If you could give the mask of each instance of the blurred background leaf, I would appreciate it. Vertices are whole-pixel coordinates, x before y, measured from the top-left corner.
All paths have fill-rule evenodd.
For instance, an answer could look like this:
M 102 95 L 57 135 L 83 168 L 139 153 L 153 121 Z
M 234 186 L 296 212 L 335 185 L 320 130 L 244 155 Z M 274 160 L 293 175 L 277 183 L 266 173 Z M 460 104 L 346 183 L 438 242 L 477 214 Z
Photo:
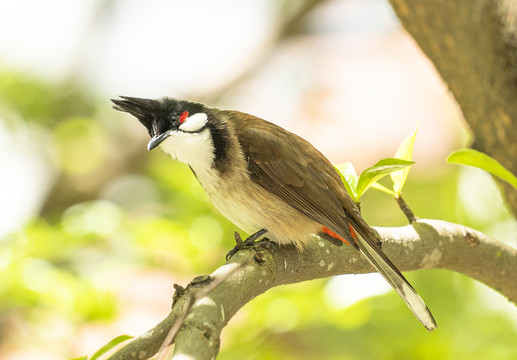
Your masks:
M 120 335 L 113 339 L 103 346 L 88 359 L 93 360 L 97 360 L 103 357 L 104 355 L 120 345 L 120 344 L 129 340 L 133 338 L 132 336 L 124 335 Z
M 477 167 L 494 175 L 505 181 L 517 189 L 517 177 L 508 170 L 496 160 L 488 155 L 473 149 L 462 149 L 455 151 L 449 155 L 446 162 L 452 163 Z

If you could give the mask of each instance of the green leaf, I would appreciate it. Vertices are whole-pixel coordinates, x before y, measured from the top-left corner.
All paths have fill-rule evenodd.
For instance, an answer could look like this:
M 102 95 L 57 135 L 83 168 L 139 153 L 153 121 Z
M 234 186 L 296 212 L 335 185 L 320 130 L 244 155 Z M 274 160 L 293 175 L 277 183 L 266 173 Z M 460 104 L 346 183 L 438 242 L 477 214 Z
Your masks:
M 413 164 L 413 161 L 408 161 L 400 159 L 392 158 L 387 158 L 379 161 L 373 166 L 366 169 L 360 176 L 357 185 L 357 197 L 359 200 L 366 190 L 374 183 L 379 180 L 383 177 L 396 171 L 401 170 Z
M 400 159 L 410 161 L 412 160 L 412 156 L 414 145 L 415 140 L 419 125 L 417 124 L 413 134 L 405 138 L 399 147 L 394 157 Z M 409 173 L 410 168 L 408 166 L 404 169 L 390 174 L 394 184 L 393 189 L 395 193 L 395 197 L 399 198 L 401 194 Z
M 96 360 L 98 359 L 107 352 L 111 350 L 121 343 L 133 338 L 132 336 L 126 335 L 122 335 L 113 339 L 109 342 L 96 351 L 89 360 Z
M 358 176 L 351 162 L 346 162 L 346 163 L 335 165 L 335 167 L 338 171 L 344 184 L 347 191 L 351 196 L 356 203 L 358 202 L 357 191 Z
M 87 356 L 82 356 L 84 357 L 79 357 L 71 359 L 68 360 L 87 360 Z
M 394 197 L 396 197 L 396 193 L 392 190 L 377 182 L 373 182 L 375 183 L 371 184 L 371 188 L 374 188 L 378 190 L 382 191 Z
M 473 149 L 464 149 L 455 151 L 449 155 L 447 162 L 477 167 L 486 171 L 494 175 L 507 182 L 515 188 L 517 189 L 517 177 L 508 170 L 495 159 L 486 154 Z

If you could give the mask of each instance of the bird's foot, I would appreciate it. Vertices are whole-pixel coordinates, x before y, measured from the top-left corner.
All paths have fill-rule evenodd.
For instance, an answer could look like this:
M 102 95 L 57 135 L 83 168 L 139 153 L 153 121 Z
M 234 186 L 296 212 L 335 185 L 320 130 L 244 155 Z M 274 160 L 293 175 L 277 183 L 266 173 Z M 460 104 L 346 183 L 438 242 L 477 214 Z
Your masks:
M 257 239 L 261 238 L 267 231 L 266 229 L 262 229 L 252 234 L 243 241 L 239 233 L 235 231 L 236 246 L 229 251 L 226 256 L 227 261 L 234 255 L 239 251 L 245 248 L 254 247 L 259 246 L 271 250 L 274 254 L 276 251 L 276 245 L 267 238 L 263 238 L 257 242 Z

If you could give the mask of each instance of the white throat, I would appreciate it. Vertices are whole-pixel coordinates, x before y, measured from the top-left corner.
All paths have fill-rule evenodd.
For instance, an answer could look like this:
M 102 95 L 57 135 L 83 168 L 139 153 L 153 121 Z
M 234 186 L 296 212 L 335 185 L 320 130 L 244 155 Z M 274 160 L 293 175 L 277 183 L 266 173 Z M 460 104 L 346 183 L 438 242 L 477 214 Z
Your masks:
M 163 141 L 159 145 L 163 150 L 174 158 L 189 165 L 193 169 L 196 174 L 201 174 L 210 170 L 214 160 L 214 147 L 210 132 L 208 128 L 207 128 L 202 131 L 197 133 L 188 133 L 181 131 L 171 131 L 170 135 Z

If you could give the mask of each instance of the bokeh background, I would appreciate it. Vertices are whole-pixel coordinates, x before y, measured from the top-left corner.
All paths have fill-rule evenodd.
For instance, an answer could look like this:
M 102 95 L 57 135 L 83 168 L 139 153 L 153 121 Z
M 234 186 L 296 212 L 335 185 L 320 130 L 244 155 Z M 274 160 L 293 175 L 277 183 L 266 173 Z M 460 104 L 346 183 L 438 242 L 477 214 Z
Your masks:
M 176 0 L 81 0 L 3 0 L 0 4 L 0 359 L 63 359 L 90 354 L 119 334 L 141 335 L 169 313 L 174 283 L 185 285 L 196 275 L 210 273 L 224 262 L 224 255 L 233 245 L 234 226 L 217 213 L 185 165 L 174 162 L 158 151 L 146 152 L 147 132 L 133 117 L 112 110 L 109 99 L 121 95 L 148 97 L 170 96 L 204 102 L 214 106 L 248 112 L 278 124 L 308 139 L 335 163 L 351 161 L 358 171 L 394 154 L 400 142 L 419 125 L 412 169 L 404 195 L 418 217 L 442 219 L 467 225 L 516 246 L 517 227 L 492 179 L 481 171 L 445 164 L 445 157 L 454 149 L 469 145 L 469 138 L 460 111 L 432 66 L 401 27 L 386 0 Z M 428 270 L 406 274 L 432 309 L 440 328 L 428 334 L 378 275 L 348 275 L 273 289 L 244 307 L 223 331 L 220 359 L 505 359 L 517 358 L 517 309 L 494 291 L 463 276 L 442 270 Z M 374 226 L 400 226 L 406 223 L 394 200 L 382 193 L 368 192 L 361 206 L 365 217 Z

